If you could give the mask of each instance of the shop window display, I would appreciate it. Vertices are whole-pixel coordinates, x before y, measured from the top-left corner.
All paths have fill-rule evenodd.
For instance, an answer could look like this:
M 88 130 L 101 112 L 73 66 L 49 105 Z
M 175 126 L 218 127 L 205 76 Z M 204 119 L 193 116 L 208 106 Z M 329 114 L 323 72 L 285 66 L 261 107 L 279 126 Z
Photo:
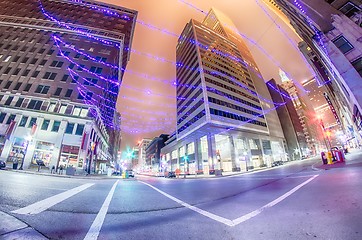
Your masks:
M 38 141 L 36 144 L 33 157 L 31 163 L 35 165 L 41 164 L 47 167 L 49 167 L 49 165 L 53 156 L 54 144 L 46 142 Z
M 78 161 L 79 147 L 77 146 L 62 145 L 61 154 L 58 166 L 63 166 L 63 168 L 65 168 L 69 166 L 78 167 L 83 167 L 83 160 L 80 160 L 78 164 Z

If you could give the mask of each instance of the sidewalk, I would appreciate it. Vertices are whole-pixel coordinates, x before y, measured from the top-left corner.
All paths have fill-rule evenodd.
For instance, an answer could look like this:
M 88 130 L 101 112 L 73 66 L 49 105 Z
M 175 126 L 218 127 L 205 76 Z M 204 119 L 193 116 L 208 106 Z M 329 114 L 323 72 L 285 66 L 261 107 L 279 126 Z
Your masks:
M 240 175 L 251 174 L 257 172 L 262 172 L 267 171 L 285 166 L 291 164 L 315 159 L 317 162 L 311 167 L 317 170 L 327 170 L 337 168 L 350 167 L 357 166 L 362 167 L 362 149 L 356 149 L 346 155 L 346 162 L 335 162 L 331 165 L 323 164 L 320 157 L 318 156 L 298 161 L 285 162 L 284 165 L 273 167 L 268 167 L 260 168 L 242 172 L 223 172 L 221 176 L 200 174 L 196 175 L 195 174 L 185 175 L 181 174 L 178 179 L 190 179 L 213 178 L 218 178 L 235 176 Z M 14 170 L 11 168 L 6 168 L 5 171 L 10 171 L 28 174 L 34 174 L 47 176 L 69 178 L 92 179 L 124 179 L 120 176 L 109 176 L 102 174 L 92 174 L 88 175 L 82 174 L 70 175 L 60 174 L 56 173 L 52 174 L 47 170 L 44 169 L 39 172 L 35 170 Z M 146 173 L 135 174 L 137 179 L 137 176 L 143 177 L 147 177 L 164 178 L 164 175 L 156 176 L 154 174 Z M 136 178 L 128 178 L 127 180 L 131 180 Z
M 2 170 L 8 171 L 21 173 L 26 174 L 32 174 L 39 175 L 56 177 L 71 178 L 90 179 L 103 179 L 118 178 L 122 178 L 119 176 L 109 176 L 102 174 L 90 174 L 88 175 L 84 174 L 66 175 L 65 172 L 63 174 L 55 173 L 51 173 L 47 170 L 34 171 L 30 170 L 15 170 L 11 168 L 7 168 Z
M 36 240 L 41 240 L 48 239 L 25 223 L 10 215 L 1 211 L 0 212 L 0 217 L 1 221 L 0 230 L 0 239 L 8 240 L 16 239 L 20 239 L 25 240 L 23 239 Z
M 349 153 L 345 154 L 345 160 L 342 162 L 335 161 L 333 164 L 323 164 L 321 160 L 313 165 L 312 168 L 314 168 L 317 170 L 326 170 L 342 168 L 351 167 L 362 167 L 362 149 L 355 149 Z

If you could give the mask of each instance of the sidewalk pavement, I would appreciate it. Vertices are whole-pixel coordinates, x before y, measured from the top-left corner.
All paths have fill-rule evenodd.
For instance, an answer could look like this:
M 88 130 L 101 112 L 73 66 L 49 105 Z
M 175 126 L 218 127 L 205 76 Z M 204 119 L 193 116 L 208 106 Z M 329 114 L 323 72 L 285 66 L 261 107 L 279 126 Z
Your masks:
M 0 228 L 0 239 L 7 240 L 19 239 L 26 240 L 41 240 L 48 239 L 25 223 L 14 217 L 8 214 L 1 211 L 0 212 L 0 217 L 1 221 Z
M 334 168 L 341 168 L 347 165 L 356 164 L 360 164 L 362 167 L 362 162 L 357 159 L 352 159 L 357 156 L 362 155 L 362 149 L 356 149 L 351 152 L 347 154 L 347 158 L 346 162 L 335 162 L 331 165 L 323 164 L 320 156 L 317 156 L 299 161 L 294 161 L 286 162 L 282 165 L 274 167 L 266 167 L 240 172 L 224 172 L 219 176 L 214 175 L 197 174 L 199 175 L 194 174 L 186 175 L 181 174 L 178 179 L 193 179 L 210 178 L 229 177 L 239 175 L 251 174 L 257 172 L 261 172 L 282 167 L 288 164 L 298 163 L 302 161 L 306 161 L 314 159 L 318 161 L 311 167 L 315 170 L 328 170 Z M 10 171 L 28 174 L 34 174 L 48 176 L 68 178 L 94 179 L 110 179 L 114 178 L 118 179 L 131 180 L 135 178 L 131 178 L 125 179 L 120 176 L 108 176 L 104 174 L 91 174 L 87 175 L 83 173 L 83 174 L 70 175 L 60 174 L 56 173 L 52 174 L 47 170 L 44 169 L 39 171 L 33 170 L 14 170 L 11 168 L 7 168 L 4 170 Z M 153 174 L 145 173 L 141 173 L 136 175 L 142 177 L 164 177 L 164 175 L 157 176 Z
M 22 170 L 16 169 L 16 170 L 11 168 L 7 168 L 3 170 L 7 171 L 16 172 L 26 174 L 32 174 L 39 175 L 56 177 L 71 178 L 91 179 L 101 179 L 118 178 L 122 178 L 119 176 L 109 176 L 102 174 L 80 174 L 70 175 L 66 175 L 65 172 L 63 174 L 55 173 L 50 173 L 49 170 L 42 170 L 38 171 L 34 170 L 35 171 L 29 170 Z

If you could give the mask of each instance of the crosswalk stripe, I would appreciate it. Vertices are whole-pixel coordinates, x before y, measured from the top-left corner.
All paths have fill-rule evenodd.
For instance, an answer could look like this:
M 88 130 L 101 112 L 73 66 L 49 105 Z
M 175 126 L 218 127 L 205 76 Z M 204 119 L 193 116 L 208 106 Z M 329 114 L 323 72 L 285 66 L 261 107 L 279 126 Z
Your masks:
M 48 198 L 37 202 L 26 207 L 15 210 L 11 212 L 13 213 L 27 215 L 37 214 L 48 209 L 49 208 L 55 205 L 84 190 L 95 184 L 92 183 L 88 183 L 77 187 L 61 193 Z
M 117 180 L 112 187 L 100 210 L 97 215 L 88 232 L 84 239 L 85 240 L 95 240 L 97 239 L 104 221 L 106 215 L 116 187 L 119 181 L 120 180 Z

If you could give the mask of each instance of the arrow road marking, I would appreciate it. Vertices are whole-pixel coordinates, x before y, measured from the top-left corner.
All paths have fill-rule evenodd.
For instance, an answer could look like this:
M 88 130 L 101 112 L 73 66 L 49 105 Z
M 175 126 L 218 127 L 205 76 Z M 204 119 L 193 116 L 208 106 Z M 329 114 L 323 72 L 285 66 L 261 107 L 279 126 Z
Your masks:
M 85 240 L 95 240 L 97 239 L 102 226 L 106 215 L 116 187 L 119 181 L 118 179 L 113 185 L 102 206 L 88 232 L 84 239 Z
M 26 207 L 15 210 L 11 212 L 13 213 L 27 215 L 37 214 L 44 211 L 53 206 L 86 189 L 95 184 L 91 183 L 88 183 L 77 187 L 61 193 L 48 198 L 37 202 Z
M 206 211 L 191 205 L 180 200 L 168 194 L 149 184 L 145 182 L 139 181 L 140 182 L 152 188 L 163 195 L 191 210 L 196 212 L 209 218 L 224 224 L 232 227 L 237 225 L 250 219 L 258 215 L 265 210 L 277 204 L 294 193 L 302 187 L 310 182 L 314 179 L 320 175 L 315 175 L 310 178 L 292 189 L 286 193 L 269 203 L 265 205 L 260 208 L 240 217 L 233 220 L 230 220 L 212 213 Z

